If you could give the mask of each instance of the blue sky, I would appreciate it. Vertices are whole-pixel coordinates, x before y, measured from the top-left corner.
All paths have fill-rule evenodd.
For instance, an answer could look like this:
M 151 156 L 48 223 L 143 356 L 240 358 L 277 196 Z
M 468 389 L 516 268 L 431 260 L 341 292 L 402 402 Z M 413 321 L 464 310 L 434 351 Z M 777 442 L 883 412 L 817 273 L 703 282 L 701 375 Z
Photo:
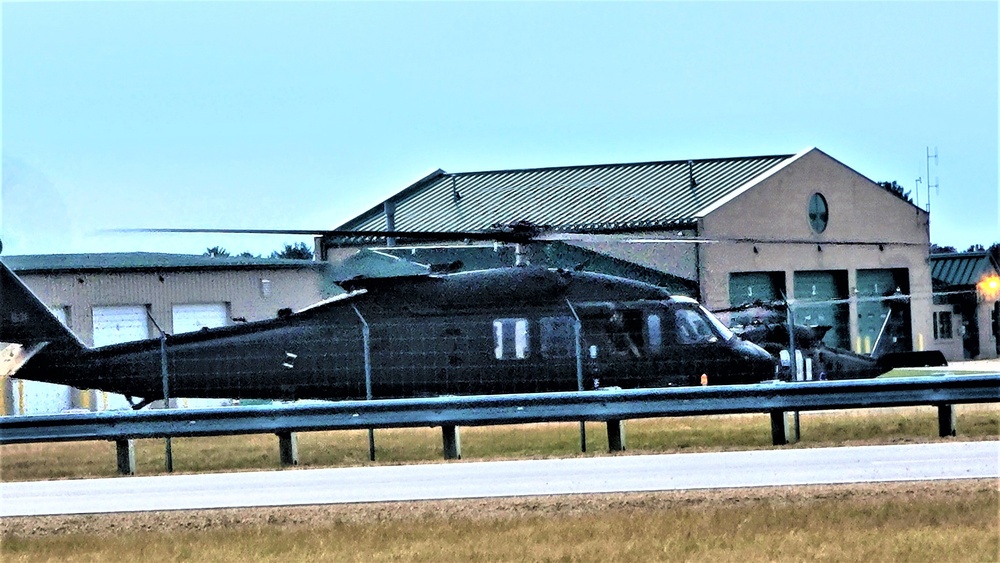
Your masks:
M 2 132 L 3 154 L 2 233 L 5 254 L 119 251 L 201 252 L 210 245 L 267 254 L 293 238 L 98 234 L 101 229 L 128 227 L 333 228 L 436 168 L 454 172 L 496 169 L 792 153 L 814 145 L 875 181 L 894 180 L 912 191 L 921 176 L 919 203 L 927 206 L 926 147 L 940 155 L 930 168 L 932 242 L 959 247 L 1000 241 L 998 178 L 998 11 L 996 2 L 552 3 L 4 2 L 2 6 Z

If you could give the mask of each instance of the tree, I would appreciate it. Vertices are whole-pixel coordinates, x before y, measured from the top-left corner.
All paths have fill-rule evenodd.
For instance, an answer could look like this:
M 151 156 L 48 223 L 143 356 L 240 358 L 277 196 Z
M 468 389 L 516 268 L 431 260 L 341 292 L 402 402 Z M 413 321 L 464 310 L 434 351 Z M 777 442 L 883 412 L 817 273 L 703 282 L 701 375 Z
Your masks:
M 973 244 L 964 252 L 984 252 L 987 250 L 986 249 L 983 245 L 979 244 Z
M 285 244 L 283 250 L 272 252 L 271 258 L 298 259 L 302 259 L 309 260 L 313 259 L 313 251 L 306 243 L 300 242 L 293 244 Z
M 911 203 L 914 203 L 910 196 L 910 192 L 906 191 L 903 187 L 899 185 L 894 181 L 890 182 L 878 182 L 878 185 L 902 199 Z
M 207 248 L 203 255 L 213 257 L 229 257 L 230 253 L 224 248 L 219 246 L 215 246 L 210 248 Z
M 952 246 L 940 246 L 931 242 L 930 249 L 930 254 L 938 254 L 953 253 L 957 252 L 956 248 Z

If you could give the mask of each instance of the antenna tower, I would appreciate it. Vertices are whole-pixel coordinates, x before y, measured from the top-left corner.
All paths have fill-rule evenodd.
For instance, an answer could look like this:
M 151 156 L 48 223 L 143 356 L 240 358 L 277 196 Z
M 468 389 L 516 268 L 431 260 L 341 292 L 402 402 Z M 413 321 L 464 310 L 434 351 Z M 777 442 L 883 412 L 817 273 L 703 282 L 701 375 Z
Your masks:
M 936 176 L 934 183 L 931 183 L 930 178 L 930 160 L 933 158 L 935 162 L 935 168 L 938 164 L 938 150 L 936 146 L 933 156 L 930 152 L 929 147 L 926 147 L 926 161 L 927 181 L 926 185 L 927 189 L 927 212 L 930 213 L 931 191 L 931 187 L 935 188 L 935 193 L 939 194 L 939 180 Z

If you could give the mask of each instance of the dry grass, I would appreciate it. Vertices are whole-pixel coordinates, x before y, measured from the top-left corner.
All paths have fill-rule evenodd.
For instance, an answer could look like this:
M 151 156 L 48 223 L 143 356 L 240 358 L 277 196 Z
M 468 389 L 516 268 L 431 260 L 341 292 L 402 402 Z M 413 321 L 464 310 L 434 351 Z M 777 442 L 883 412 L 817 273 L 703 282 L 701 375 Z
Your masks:
M 769 418 L 765 415 L 717 416 L 634 420 L 626 422 L 626 440 L 629 453 L 660 453 L 771 448 Z M 796 447 L 905 443 L 937 440 L 937 410 L 931 407 L 805 413 L 801 415 L 802 441 Z M 602 423 L 587 423 L 588 454 L 580 454 L 578 423 L 555 423 L 461 429 L 462 453 L 465 460 L 491 460 L 605 455 L 608 438 Z M 115 477 L 115 444 L 108 442 L 69 442 L 0 446 L 0 480 L 9 481 L 68 478 Z M 274 435 L 246 435 L 172 440 L 175 472 L 210 472 L 273 469 L 279 466 L 277 439 Z M 307 468 L 369 465 L 366 431 L 304 432 L 298 436 L 300 465 Z M 376 431 L 377 464 L 436 462 L 443 458 L 440 429 L 390 429 Z M 1000 439 L 1000 405 L 957 405 L 960 439 Z M 144 475 L 163 473 L 164 464 L 163 440 L 141 440 L 136 442 L 137 473 Z
M 629 495 L 598 495 L 228 510 L 3 519 L 1 556 L 4 561 L 138 561 L 629 561 L 996 561 L 1000 555 L 1000 497 L 995 480 L 652 493 Z

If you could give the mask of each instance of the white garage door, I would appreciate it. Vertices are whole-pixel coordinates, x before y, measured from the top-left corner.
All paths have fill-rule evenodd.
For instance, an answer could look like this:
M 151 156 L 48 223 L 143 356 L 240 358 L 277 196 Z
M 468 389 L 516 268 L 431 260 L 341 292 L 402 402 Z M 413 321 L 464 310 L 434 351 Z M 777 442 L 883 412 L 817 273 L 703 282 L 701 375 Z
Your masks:
M 149 338 L 149 324 L 145 305 L 128 305 L 126 306 L 102 306 L 93 308 L 93 322 L 94 346 L 100 346 L 145 339 Z
M 102 346 L 124 342 L 146 339 L 150 337 L 149 323 L 146 306 L 142 305 L 127 305 L 123 306 L 102 306 L 93 308 L 93 329 L 95 346 Z M 123 395 L 105 393 L 100 393 L 97 397 L 97 410 L 114 410 L 131 408 L 128 402 Z
M 210 303 L 208 304 L 177 304 L 173 306 L 172 317 L 174 334 L 197 331 L 203 328 L 214 328 L 228 325 L 228 309 L 225 303 Z
M 211 303 L 207 304 L 177 304 L 173 306 L 173 326 L 174 334 L 197 331 L 203 328 L 214 328 L 229 325 L 229 319 L 228 306 L 224 303 Z M 202 398 L 198 399 L 180 398 L 177 405 L 183 408 L 205 408 L 231 405 L 232 401 L 228 399 L 210 399 Z

